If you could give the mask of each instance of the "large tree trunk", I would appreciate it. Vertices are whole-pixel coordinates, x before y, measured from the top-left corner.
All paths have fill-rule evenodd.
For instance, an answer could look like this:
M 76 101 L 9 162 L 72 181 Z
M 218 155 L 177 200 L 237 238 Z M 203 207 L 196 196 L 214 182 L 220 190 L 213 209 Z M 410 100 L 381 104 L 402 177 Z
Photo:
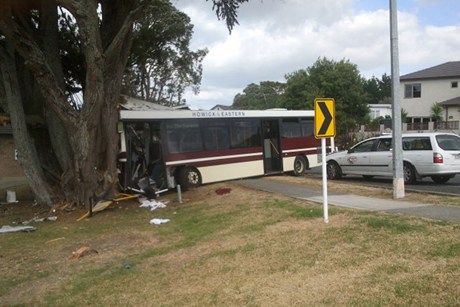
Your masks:
M 117 106 L 120 92 L 122 75 L 127 61 L 130 44 L 130 35 L 135 17 L 142 10 L 137 1 L 115 0 L 102 0 L 102 23 L 99 25 L 98 10 L 98 2 L 93 0 L 59 0 L 55 2 L 66 8 L 75 18 L 78 24 L 80 45 L 85 57 L 86 77 L 83 93 L 83 105 L 80 111 L 72 107 L 65 94 L 62 81 L 61 67 L 58 62 L 57 46 L 53 38 L 57 32 L 56 11 L 56 4 L 48 0 L 42 0 L 43 5 L 40 10 L 42 40 L 37 39 L 37 33 L 27 25 L 27 17 L 18 18 L 22 13 L 18 8 L 24 9 L 23 5 L 32 6 L 37 3 L 18 0 L 19 5 L 5 4 L 0 11 L 0 31 L 14 47 L 32 73 L 45 101 L 47 124 L 58 166 L 61 171 L 60 184 L 65 193 L 58 201 L 83 204 L 87 205 L 94 200 L 113 197 L 116 192 L 117 184 L 116 158 L 118 142 L 117 128 L 118 113 Z M 48 196 L 52 195 L 52 183 L 48 181 L 45 192 Z M 36 182 L 38 174 L 29 175 L 30 182 Z M 9 99 L 16 107 L 21 106 L 20 101 Z M 25 121 L 19 117 L 16 121 L 21 121 L 25 126 Z M 25 159 L 33 162 L 33 156 Z M 15 133 L 15 138 L 24 136 Z M 50 196 L 44 203 L 52 201 Z
M 21 96 L 14 56 L 13 51 L 0 48 L 0 78 L 3 82 L 0 85 L 0 101 L 3 101 L 2 105 L 4 105 L 10 114 L 12 127 L 15 139 L 15 143 L 19 153 L 19 161 L 27 178 L 36 199 L 39 203 L 46 204 L 51 206 L 56 199 L 52 199 L 52 193 L 47 182 L 39 161 L 35 147 L 28 133 Z

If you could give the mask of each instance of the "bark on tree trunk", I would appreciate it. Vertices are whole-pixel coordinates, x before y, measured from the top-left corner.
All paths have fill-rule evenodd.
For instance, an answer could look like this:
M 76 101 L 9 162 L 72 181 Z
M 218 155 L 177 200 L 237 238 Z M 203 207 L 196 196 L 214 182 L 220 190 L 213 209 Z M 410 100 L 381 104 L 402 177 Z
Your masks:
M 12 7 L 7 4 L 0 13 L 0 31 L 14 47 L 32 73 L 45 100 L 45 113 L 50 114 L 47 120 L 54 151 L 58 157 L 57 162 L 62 171 L 61 184 L 66 196 L 58 200 L 62 201 L 87 205 L 94 200 L 113 197 L 116 191 L 117 175 L 116 163 L 118 136 L 116 131 L 118 116 L 117 104 L 119 99 L 122 75 L 126 64 L 131 43 L 130 36 L 135 16 L 143 10 L 137 1 L 115 0 L 102 0 L 102 24 L 99 19 L 98 10 L 98 1 L 90 0 L 60 0 L 56 2 L 72 13 L 78 23 L 80 46 L 85 57 L 86 79 L 84 83 L 83 98 L 84 102 L 80 111 L 72 108 L 63 89 L 59 63 L 55 63 L 58 57 L 54 37 L 57 25 L 54 12 L 57 7 L 51 2 L 43 0 L 46 5 L 41 7 L 43 14 L 38 14 L 44 19 L 42 35 L 52 39 L 48 41 L 37 39 L 36 32 L 18 21 L 28 18 L 13 18 Z M 15 121 L 25 124 L 23 110 L 18 109 L 23 105 L 14 99 L 20 97 L 16 90 L 17 97 L 9 96 L 8 101 L 18 107 Z M 30 178 L 34 182 L 41 176 L 39 167 Z M 24 138 L 25 128 L 18 127 L 19 134 L 15 134 L 15 138 Z M 44 190 L 48 196 L 52 195 L 50 187 L 45 184 Z M 31 150 L 26 161 L 35 161 Z M 53 201 L 50 196 L 45 202 Z M 16 16 L 22 13 L 15 11 Z
M 33 143 L 28 134 L 22 101 L 20 93 L 18 78 L 17 79 L 14 55 L 7 51 L 0 49 L 0 80 L 4 81 L 0 86 L 3 86 L 3 92 L 8 111 L 11 118 L 11 123 L 15 139 L 15 143 L 19 153 L 18 159 L 22 167 L 37 201 L 43 204 L 52 205 L 55 199 L 52 198 L 52 193 L 47 183 L 42 169 Z

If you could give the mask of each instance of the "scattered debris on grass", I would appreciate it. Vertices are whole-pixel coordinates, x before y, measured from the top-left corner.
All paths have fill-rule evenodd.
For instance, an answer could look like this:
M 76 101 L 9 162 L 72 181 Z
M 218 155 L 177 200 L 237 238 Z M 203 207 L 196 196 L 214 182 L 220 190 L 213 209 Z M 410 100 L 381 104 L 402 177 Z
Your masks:
M 130 270 L 131 266 L 129 262 L 125 262 L 123 265 L 123 268 L 128 270 L 129 268 Z
M 162 202 L 153 200 L 143 200 L 141 205 L 139 206 L 142 208 L 150 208 L 152 212 L 153 211 L 159 208 L 166 208 L 166 204 Z
M 65 239 L 65 237 L 61 237 L 53 239 L 52 239 L 45 242 L 45 244 L 47 244 L 58 241 Z
M 151 220 L 150 219 L 150 224 L 155 225 L 159 225 L 161 224 L 170 222 L 170 219 L 165 219 L 155 218 Z
M 35 227 L 29 226 L 11 226 L 5 225 L 0 228 L 0 233 L 4 233 L 21 232 L 28 232 L 35 231 L 36 229 Z
M 35 217 L 29 220 L 22 222 L 23 225 L 27 225 L 32 222 L 40 222 L 51 221 L 55 221 L 57 220 L 57 216 L 51 216 L 47 217 Z
M 80 248 L 74 252 L 72 252 L 72 255 L 68 258 L 71 259 L 77 259 L 90 255 L 94 254 L 98 254 L 98 252 L 94 249 L 88 246 L 85 246 Z
M 97 203 L 92 209 L 91 212 L 89 211 L 78 219 L 76 221 L 80 221 L 86 218 L 91 216 L 91 215 L 104 210 L 111 206 L 115 204 L 119 204 L 119 202 L 139 197 L 139 195 L 134 195 L 122 193 L 119 193 L 116 197 L 116 198 L 109 200 L 102 200 Z

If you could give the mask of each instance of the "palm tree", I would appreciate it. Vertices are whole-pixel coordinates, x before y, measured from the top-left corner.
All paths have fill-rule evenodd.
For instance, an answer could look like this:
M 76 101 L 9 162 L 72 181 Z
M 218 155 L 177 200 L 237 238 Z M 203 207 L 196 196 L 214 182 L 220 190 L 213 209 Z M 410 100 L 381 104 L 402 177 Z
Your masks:
M 444 111 L 444 109 L 442 105 L 440 103 L 436 102 L 431 106 L 431 117 L 434 122 L 442 121 L 443 120 L 443 116 L 442 115 Z

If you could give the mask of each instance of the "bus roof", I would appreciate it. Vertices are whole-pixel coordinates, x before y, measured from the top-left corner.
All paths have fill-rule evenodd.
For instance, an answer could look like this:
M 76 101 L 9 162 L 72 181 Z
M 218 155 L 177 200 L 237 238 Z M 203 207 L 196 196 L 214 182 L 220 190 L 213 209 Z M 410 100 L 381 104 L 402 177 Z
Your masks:
M 314 117 L 314 110 L 281 110 L 277 109 L 278 110 L 209 110 L 198 110 L 200 111 L 186 110 L 160 111 L 142 111 L 120 110 L 120 120 L 142 120 L 165 119 L 178 119 L 201 118 L 247 118 L 288 117 Z

